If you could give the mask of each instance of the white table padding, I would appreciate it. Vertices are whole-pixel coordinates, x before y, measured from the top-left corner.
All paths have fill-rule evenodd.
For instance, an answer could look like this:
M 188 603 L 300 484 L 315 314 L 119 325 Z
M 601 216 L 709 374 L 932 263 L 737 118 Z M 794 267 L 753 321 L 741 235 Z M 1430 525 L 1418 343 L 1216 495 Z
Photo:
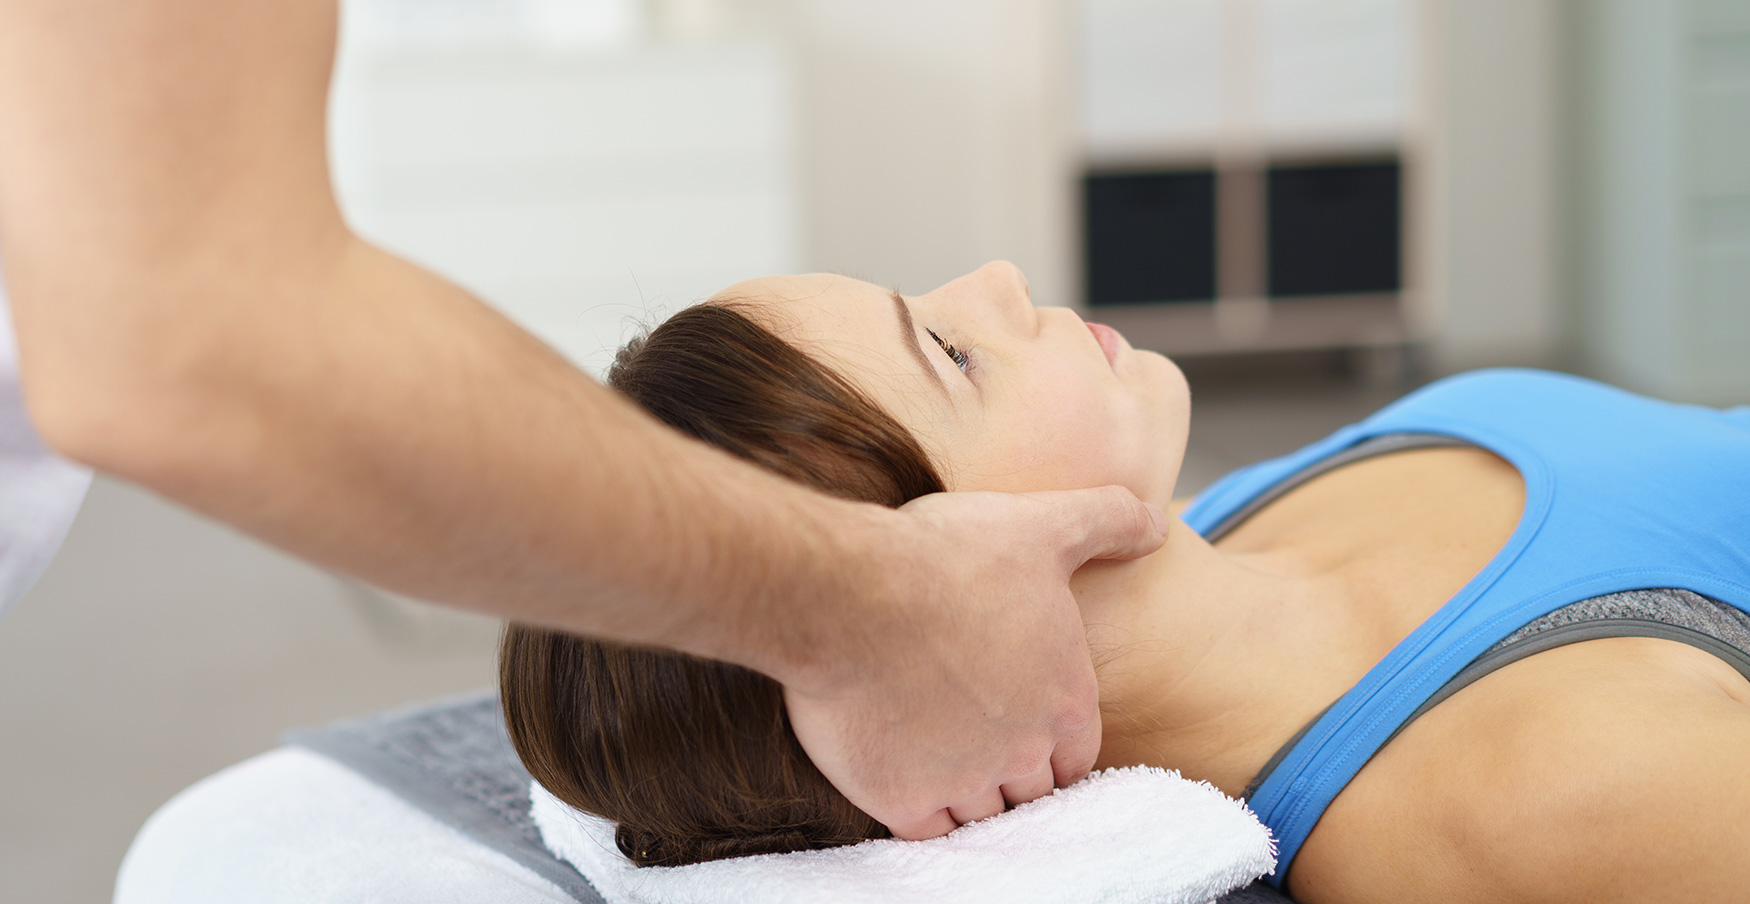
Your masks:
M 573 904 L 570 896 L 511 859 L 476 842 L 337 763 L 299 748 L 281 748 L 240 763 L 191 786 L 160 808 L 146 823 L 121 864 L 114 904 L 294 904 Z

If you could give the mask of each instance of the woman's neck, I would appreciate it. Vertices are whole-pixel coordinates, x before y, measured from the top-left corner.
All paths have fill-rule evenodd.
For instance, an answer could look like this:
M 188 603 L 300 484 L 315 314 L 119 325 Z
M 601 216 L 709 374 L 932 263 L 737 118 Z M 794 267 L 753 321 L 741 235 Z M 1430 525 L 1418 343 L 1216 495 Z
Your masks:
M 1089 563 L 1072 578 L 1100 676 L 1104 730 L 1100 767 L 1146 763 L 1178 770 L 1188 778 L 1205 780 L 1236 796 L 1281 743 L 1330 701 L 1321 697 L 1321 683 L 1299 680 L 1321 669 L 1320 652 L 1345 646 L 1345 592 L 1340 581 L 1283 551 L 1230 555 L 1218 550 L 1181 522 L 1173 525 L 1163 549 L 1139 561 Z

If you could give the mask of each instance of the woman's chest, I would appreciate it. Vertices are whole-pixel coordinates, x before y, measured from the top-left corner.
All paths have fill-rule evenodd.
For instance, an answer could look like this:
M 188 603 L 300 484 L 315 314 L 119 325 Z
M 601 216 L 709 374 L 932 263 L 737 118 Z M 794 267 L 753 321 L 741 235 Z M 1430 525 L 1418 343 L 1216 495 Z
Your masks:
M 1334 589 L 1318 597 L 1328 610 L 1317 615 L 1342 628 L 1345 641 L 1307 655 L 1329 659 L 1318 671 L 1341 685 L 1321 690 L 1324 705 L 1346 690 L 1406 636 L 1459 592 L 1508 542 L 1519 523 L 1525 500 L 1524 484 L 1515 468 L 1491 453 L 1475 448 L 1443 448 L 1403 452 L 1367 460 L 1330 472 L 1284 495 L 1223 538 L 1217 546 L 1229 553 L 1280 551 L 1290 566 Z

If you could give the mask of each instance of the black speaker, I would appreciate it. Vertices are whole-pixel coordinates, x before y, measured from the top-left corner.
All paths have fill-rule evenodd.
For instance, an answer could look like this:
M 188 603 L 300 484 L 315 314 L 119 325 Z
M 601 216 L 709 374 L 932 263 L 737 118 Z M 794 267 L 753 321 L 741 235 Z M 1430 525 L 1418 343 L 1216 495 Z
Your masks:
M 1268 173 L 1268 291 L 1272 297 L 1391 292 L 1402 289 L 1402 174 L 1399 162 L 1337 165 L 1272 167 Z
M 1083 180 L 1085 268 L 1088 302 L 1093 305 L 1211 300 L 1216 293 L 1216 183 L 1214 170 L 1181 171 L 1087 175 Z

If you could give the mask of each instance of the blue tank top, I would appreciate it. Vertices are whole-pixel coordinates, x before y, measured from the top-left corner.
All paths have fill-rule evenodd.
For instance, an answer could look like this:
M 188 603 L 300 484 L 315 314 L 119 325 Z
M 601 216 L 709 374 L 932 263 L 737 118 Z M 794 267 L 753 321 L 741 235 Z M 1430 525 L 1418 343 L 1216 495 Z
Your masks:
M 1474 658 L 1528 622 L 1576 601 L 1627 590 L 1668 587 L 1692 590 L 1750 613 L 1750 407 L 1722 410 L 1652 400 L 1580 378 L 1534 371 L 1503 369 L 1476 372 L 1436 382 L 1298 452 L 1232 472 L 1200 495 L 1182 517 L 1202 535 L 1282 480 L 1370 438 L 1397 433 L 1446 434 L 1500 455 L 1520 472 L 1525 488 L 1525 506 L 1516 530 L 1490 562 L 1455 595 L 1393 649 L 1319 718 L 1250 798 L 1252 808 L 1277 837 L 1281 857 L 1271 881 L 1279 887 L 1300 847 L 1329 804 L 1414 711 Z

